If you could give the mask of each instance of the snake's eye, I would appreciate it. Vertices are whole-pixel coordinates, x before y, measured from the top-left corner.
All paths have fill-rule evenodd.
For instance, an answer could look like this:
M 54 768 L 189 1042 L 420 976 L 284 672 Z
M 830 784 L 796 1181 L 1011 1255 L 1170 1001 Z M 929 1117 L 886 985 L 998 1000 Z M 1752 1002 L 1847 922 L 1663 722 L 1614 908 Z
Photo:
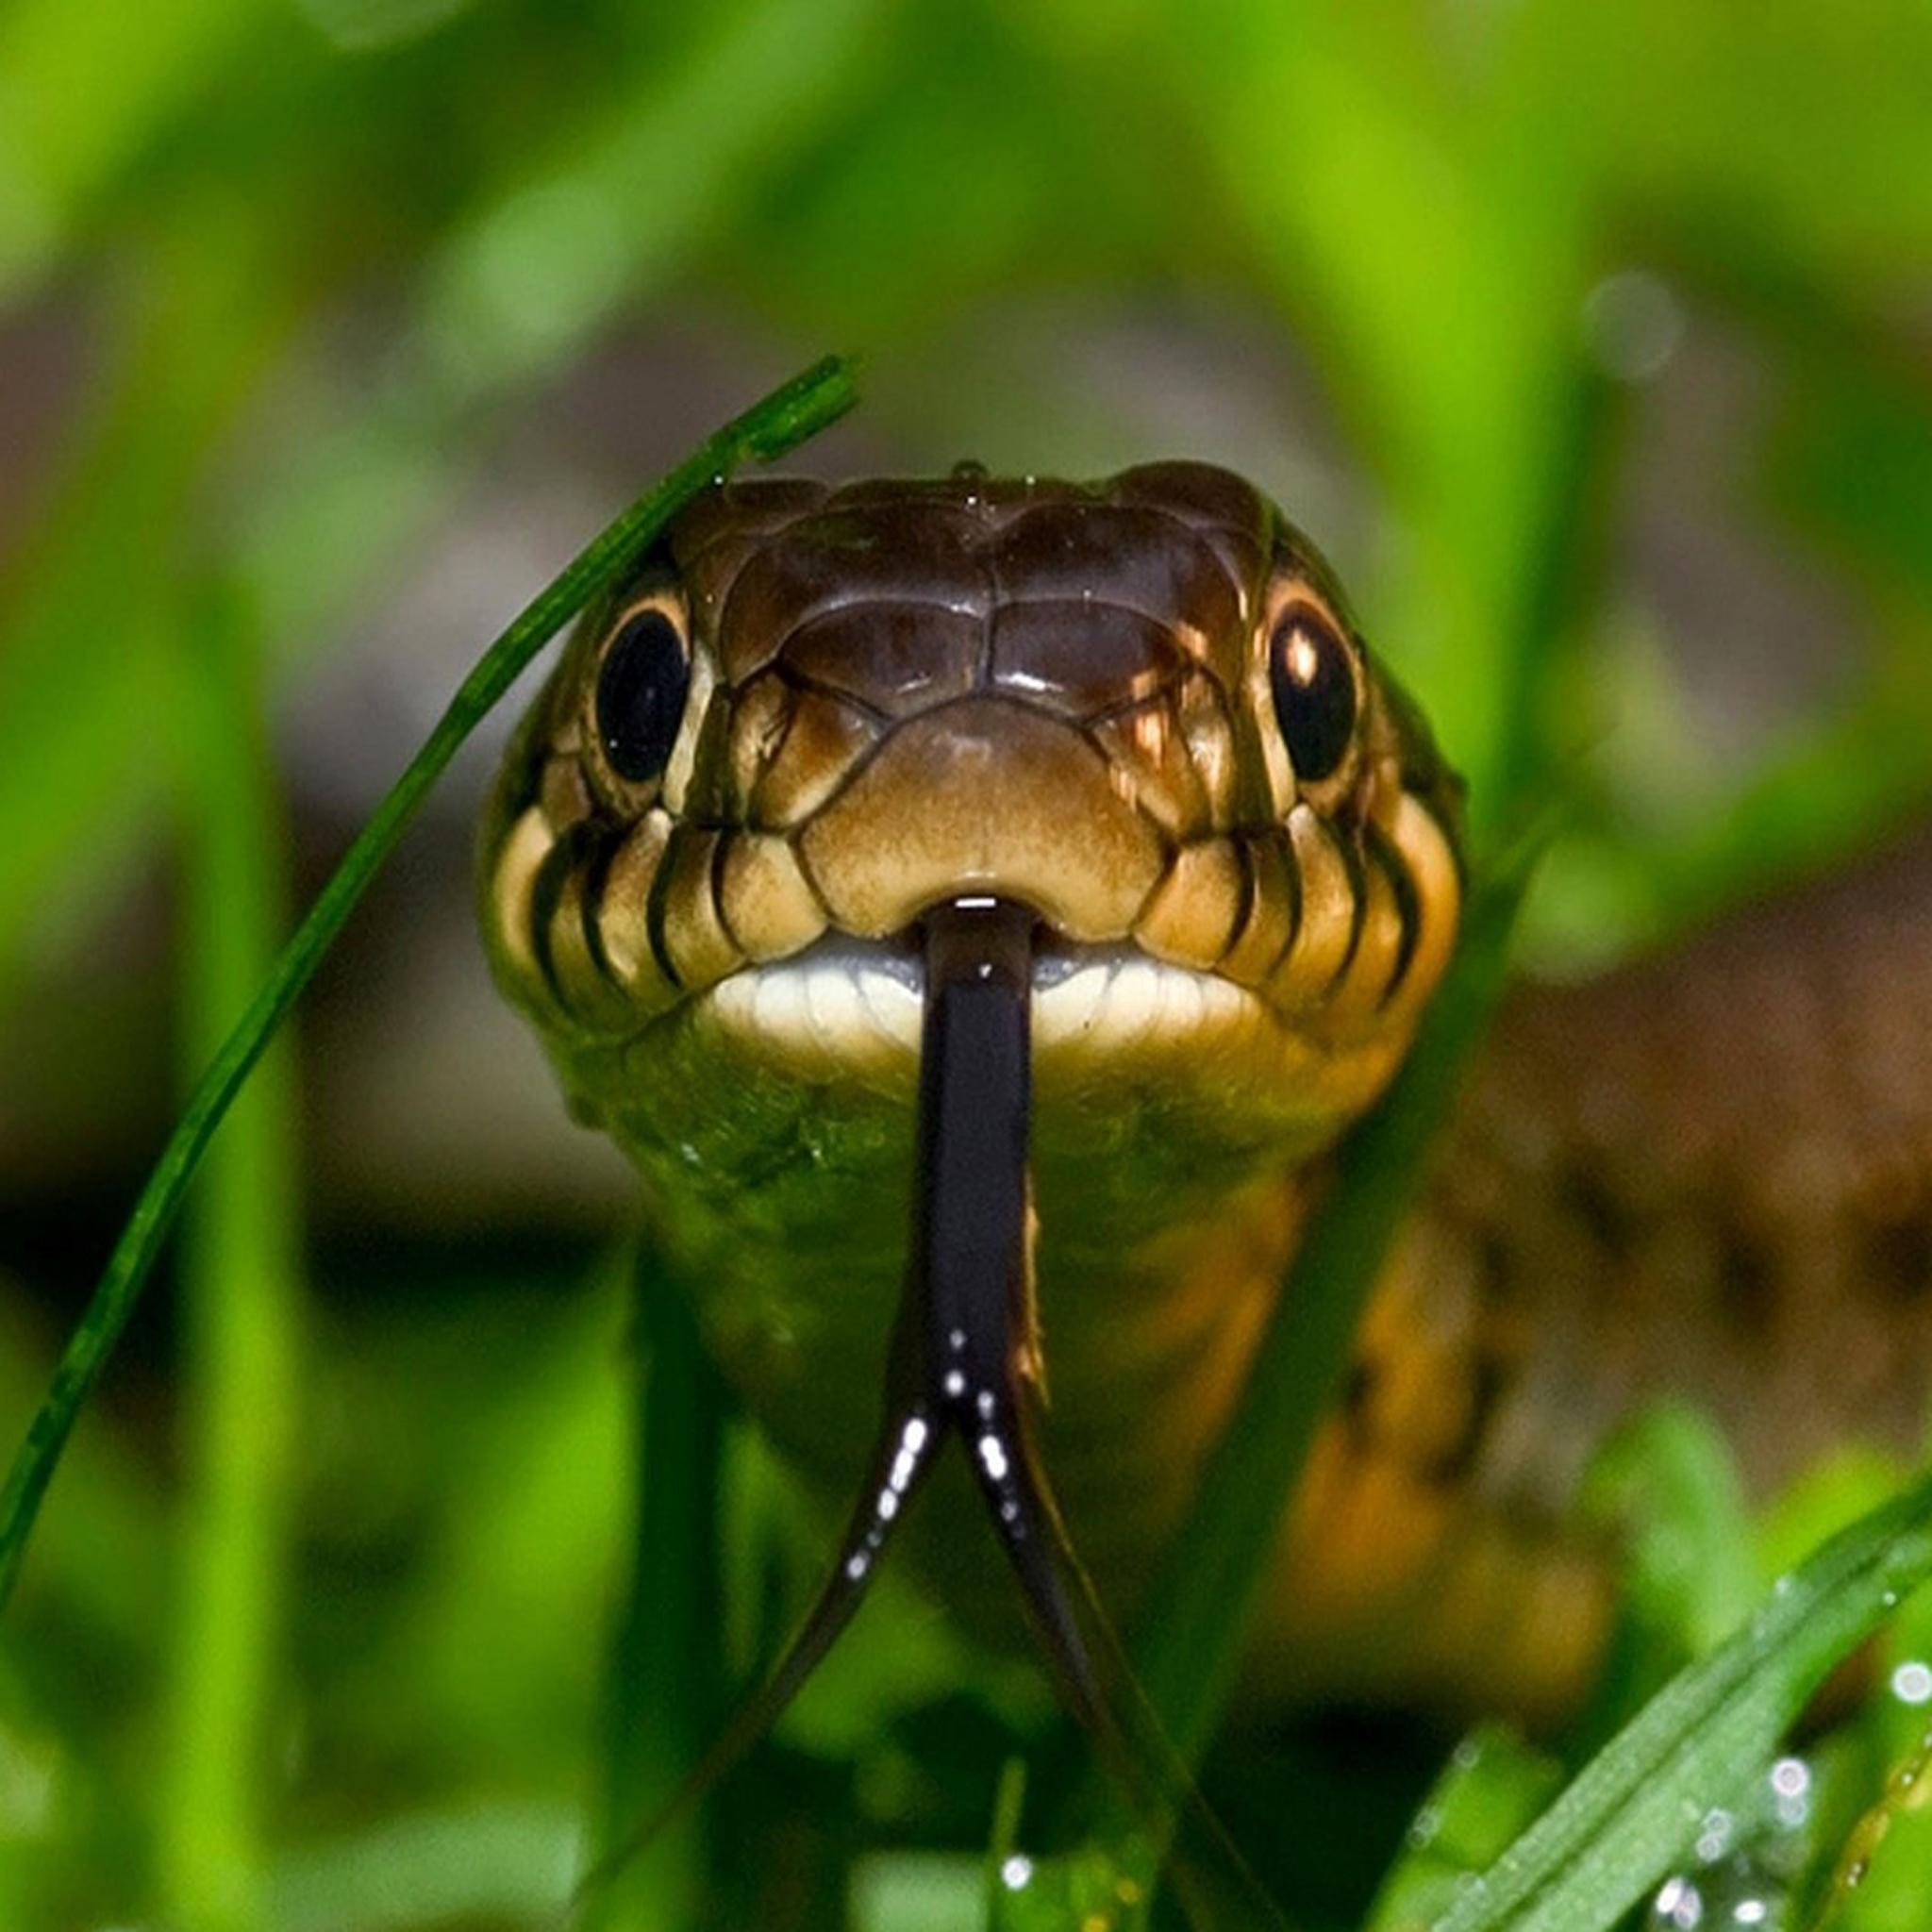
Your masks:
M 1270 675 L 1277 724 L 1297 780 L 1317 782 L 1332 774 L 1341 764 L 1349 749 L 1358 706 L 1355 668 L 1348 645 L 1324 620 L 1305 608 L 1285 616 L 1274 632 L 1270 647 Z
M 611 772 L 629 783 L 645 783 L 660 775 L 668 763 L 685 708 L 691 679 L 690 660 L 679 629 L 661 608 L 641 609 L 625 621 L 607 649 L 598 677 L 595 697 L 595 727 Z

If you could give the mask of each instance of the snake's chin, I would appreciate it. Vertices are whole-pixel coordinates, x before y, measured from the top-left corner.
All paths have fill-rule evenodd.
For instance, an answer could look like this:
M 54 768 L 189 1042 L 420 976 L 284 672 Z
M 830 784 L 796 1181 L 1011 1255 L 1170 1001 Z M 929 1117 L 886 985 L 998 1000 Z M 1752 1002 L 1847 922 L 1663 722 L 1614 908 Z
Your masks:
M 709 1018 L 728 1031 L 806 1067 L 827 1057 L 840 1060 L 917 1055 L 921 1037 L 924 987 L 921 956 L 908 944 L 829 938 L 787 959 L 742 970 L 722 981 L 704 997 Z M 1253 992 L 1220 976 L 1157 960 L 1132 945 L 1080 945 L 1050 938 L 1035 953 L 1031 989 L 1035 1054 L 1047 1058 L 1070 1049 L 1111 1056 L 1158 1042 L 1171 1044 L 1273 1024 L 1268 1009 Z

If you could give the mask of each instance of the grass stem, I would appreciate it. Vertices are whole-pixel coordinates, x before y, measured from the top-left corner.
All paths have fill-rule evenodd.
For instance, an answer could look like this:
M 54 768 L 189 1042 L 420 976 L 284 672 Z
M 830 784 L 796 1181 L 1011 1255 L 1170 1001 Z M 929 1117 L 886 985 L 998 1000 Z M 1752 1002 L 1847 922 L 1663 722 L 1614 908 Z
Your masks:
M 426 794 L 470 733 L 547 641 L 643 552 L 675 513 L 710 483 L 746 460 L 778 457 L 843 414 L 856 399 L 851 365 L 836 356 L 825 359 L 775 390 L 709 439 L 608 526 L 525 608 L 486 653 L 323 890 L 247 1010 L 203 1074 L 140 1197 L 0 1491 L 0 1609 L 11 1596 L 40 1506 L 79 1412 L 125 1328 L 209 1139 L 256 1061 Z
M 1393 1237 L 1420 1183 L 1423 1162 L 1501 993 L 1511 933 L 1538 846 L 1519 838 L 1473 892 L 1457 959 L 1395 1085 L 1339 1152 L 1335 1180 L 1291 1264 L 1232 1422 L 1210 1460 L 1190 1518 L 1167 1557 L 1141 1620 L 1135 1656 L 1146 1691 L 1184 1758 L 1198 1761 L 1224 1712 L 1251 1615 L 1274 1557 L 1279 1524 L 1319 1429 L 1340 1389 L 1354 1337 Z M 1508 629 L 1509 687 L 1496 771 L 1502 796 L 1487 801 L 1490 827 L 1519 825 L 1549 791 L 1548 746 L 1541 733 L 1555 666 L 1600 566 L 1606 467 L 1619 416 L 1598 375 L 1578 365 L 1564 434 L 1554 439 L 1536 557 Z
M 300 1254 L 291 1061 L 282 1047 L 266 1057 L 210 1153 L 206 1183 L 189 1221 L 184 1278 L 185 1371 L 182 1381 L 188 1496 L 175 1618 L 168 1656 L 169 1724 L 158 1818 L 157 1877 L 167 1922 L 189 1932 L 240 1932 L 261 1922 L 261 1810 L 271 1690 L 278 1645 L 297 1377 Z M 189 643 L 179 706 L 186 804 L 185 1034 L 190 1077 L 216 1048 L 272 962 L 284 898 L 283 835 L 261 724 L 257 652 L 232 601 L 205 599 Z
M 602 1698 L 604 1782 L 597 1854 L 608 1857 L 675 1790 L 708 1745 L 724 1709 L 724 1601 L 717 1534 L 724 1404 L 717 1374 L 700 1345 L 689 1305 L 646 1249 L 633 1274 L 637 1342 L 632 1357 L 637 1529 L 630 1575 L 615 1624 Z M 619 1870 L 588 1916 L 591 1932 L 666 1932 L 700 1923 L 707 1896 L 706 1814 L 701 1807 L 670 1827 L 648 1851 Z

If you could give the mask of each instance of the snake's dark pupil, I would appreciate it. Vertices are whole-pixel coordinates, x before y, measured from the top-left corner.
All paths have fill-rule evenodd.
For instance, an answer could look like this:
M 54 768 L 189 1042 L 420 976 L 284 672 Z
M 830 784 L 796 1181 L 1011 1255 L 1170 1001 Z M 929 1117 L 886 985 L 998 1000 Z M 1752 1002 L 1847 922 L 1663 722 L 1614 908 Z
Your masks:
M 1344 759 L 1356 721 L 1357 693 L 1346 646 L 1330 629 L 1302 613 L 1278 625 L 1271 644 L 1271 678 L 1278 724 L 1297 779 L 1311 782 L 1331 774 Z
M 618 776 L 635 784 L 658 777 L 667 764 L 684 709 L 690 682 L 689 664 L 677 628 L 664 613 L 656 609 L 640 612 L 626 622 L 608 648 L 598 678 L 596 696 L 596 724 L 609 766 Z

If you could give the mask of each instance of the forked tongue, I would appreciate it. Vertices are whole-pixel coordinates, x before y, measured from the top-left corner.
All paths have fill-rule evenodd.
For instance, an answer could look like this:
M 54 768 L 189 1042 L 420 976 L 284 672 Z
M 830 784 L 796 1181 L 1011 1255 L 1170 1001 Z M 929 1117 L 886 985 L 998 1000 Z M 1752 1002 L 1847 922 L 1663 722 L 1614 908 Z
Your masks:
M 1154 1842 L 1164 1845 L 1178 1822 L 1181 1840 L 1174 1876 L 1197 1925 L 1217 1923 L 1202 1902 L 1205 1892 L 1238 1901 L 1242 1924 L 1274 1925 L 1280 1919 L 1199 1794 L 1143 1697 L 1073 1548 L 1036 1446 L 1032 1415 L 1040 1380 L 1032 1271 L 1030 998 L 1034 914 L 1008 901 L 963 898 L 931 910 L 924 920 L 924 991 L 911 1248 L 888 1364 L 885 1414 L 832 1571 L 777 1665 L 675 1795 L 585 1877 L 579 1901 L 602 1887 L 729 1771 L 782 1714 L 856 1613 L 888 1542 L 902 1523 L 949 1435 L 959 1437 L 1063 1702 L 1133 1801 Z

